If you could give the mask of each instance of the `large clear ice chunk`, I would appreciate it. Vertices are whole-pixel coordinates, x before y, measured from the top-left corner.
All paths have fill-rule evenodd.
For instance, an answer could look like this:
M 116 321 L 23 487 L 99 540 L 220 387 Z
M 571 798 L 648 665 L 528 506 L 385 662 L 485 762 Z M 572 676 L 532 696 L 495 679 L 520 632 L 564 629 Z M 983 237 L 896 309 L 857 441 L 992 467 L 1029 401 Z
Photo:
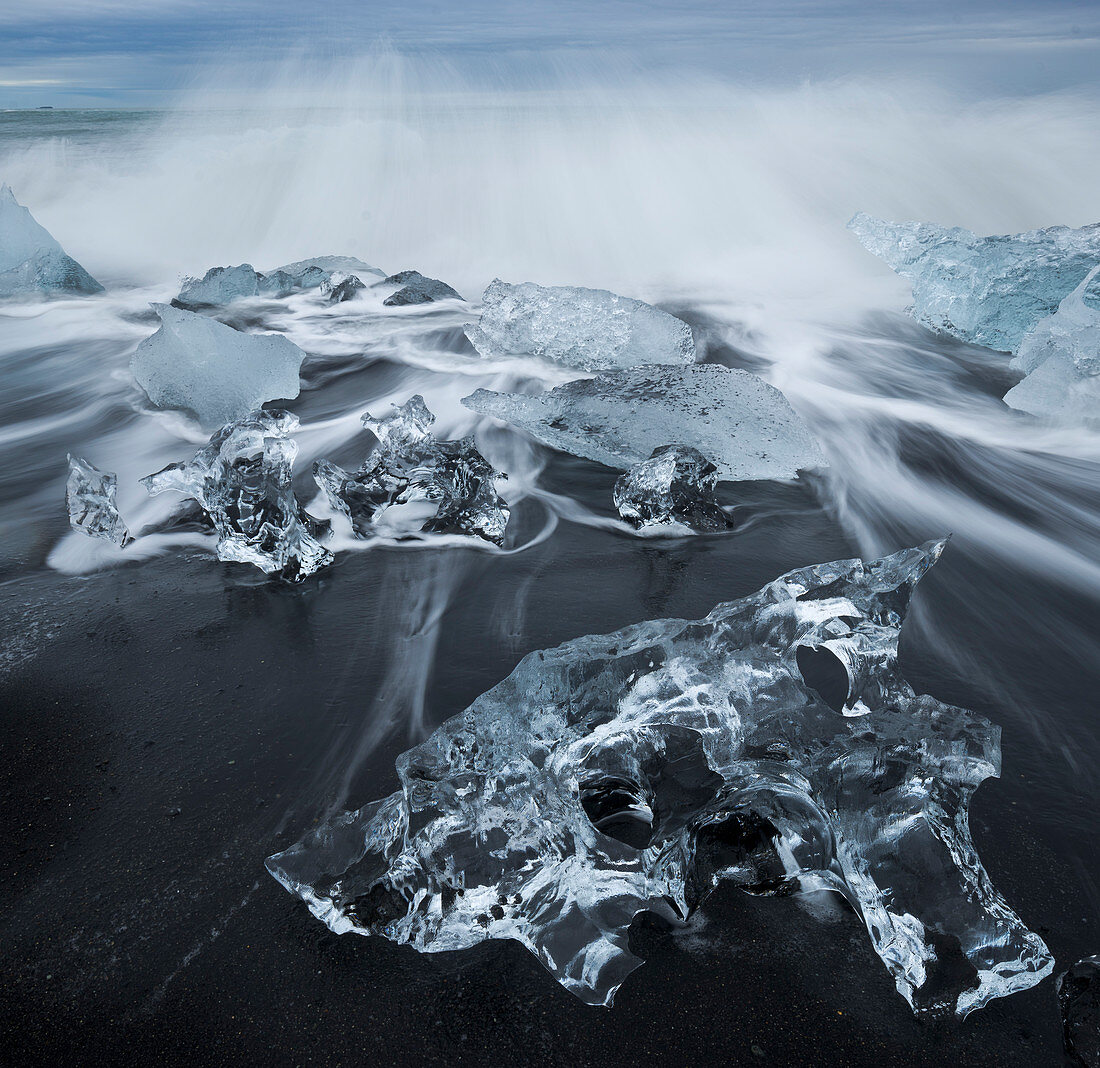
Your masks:
M 347 515 L 359 536 L 382 533 L 402 534 L 418 531 L 475 536 L 500 546 L 503 542 L 510 512 L 494 485 L 501 476 L 477 450 L 472 438 L 447 442 L 435 439 L 430 432 L 435 418 L 417 394 L 385 419 L 375 419 L 368 413 L 362 417 L 363 425 L 377 437 L 379 443 L 356 473 L 349 473 L 324 458 L 314 463 L 314 477 L 334 509 Z
M 933 329 L 993 349 L 1015 352 L 1025 334 L 1041 319 L 1053 313 L 1062 299 L 1075 289 L 1093 266 L 1100 262 L 1100 223 L 1076 229 L 1059 226 L 1013 235 L 981 237 L 967 230 L 916 222 L 890 223 L 860 212 L 847 224 L 864 246 L 912 283 L 914 319 Z
M 614 503 L 621 516 L 641 529 L 659 527 L 686 527 L 699 532 L 714 532 L 731 528 L 734 522 L 715 500 L 718 479 L 716 466 L 695 448 L 683 445 L 668 445 L 656 448 L 650 458 L 634 466 L 617 480 L 614 490 Z
M 101 471 L 85 460 L 71 455 L 67 456 L 69 468 L 66 486 L 66 501 L 71 526 L 85 534 L 112 542 L 123 548 L 133 540 L 116 504 L 117 477 L 114 473 Z
M 18 203 L 8 184 L 0 184 L 0 298 L 43 295 L 55 292 L 61 293 L 92 294 L 103 292 L 103 287 L 78 263 L 67 255 L 53 236 L 35 220 L 27 208 Z
M 172 464 L 140 481 L 152 495 L 174 490 L 196 501 L 214 524 L 218 536 L 217 553 L 221 560 L 248 563 L 290 582 L 298 582 L 332 562 L 333 554 L 316 539 L 321 527 L 298 504 L 292 488 L 292 469 L 298 446 L 290 436 L 298 425 L 297 417 L 287 411 L 258 411 L 220 428 L 189 462 Z
M 206 427 L 220 426 L 238 419 L 270 400 L 297 398 L 300 389 L 299 371 L 306 354 L 284 336 L 245 334 L 205 316 L 167 305 L 153 304 L 162 326 L 139 345 L 131 360 L 132 374 L 156 406 L 192 411 Z
M 465 326 L 466 335 L 482 356 L 493 358 L 517 355 L 532 355 L 588 371 L 618 369 L 644 364 L 689 364 L 695 361 L 695 347 L 690 325 L 643 302 L 602 290 L 573 287 L 545 287 L 533 283 L 511 284 L 494 279 L 484 293 L 480 322 Z
M 397 760 L 400 787 L 394 794 L 327 823 L 267 862 L 270 872 L 334 931 L 376 935 L 429 952 L 463 949 L 486 939 L 515 939 L 532 951 L 561 984 L 588 1003 L 607 1004 L 638 961 L 628 949 L 628 928 L 636 914 L 648 910 L 675 920 L 686 918 L 722 879 L 763 895 L 826 889 L 843 894 L 863 920 L 874 947 L 914 1011 L 967 1013 L 998 997 L 1032 986 L 1052 970 L 1052 955 L 996 892 L 978 859 L 966 820 L 970 795 L 983 780 L 999 773 L 999 728 L 973 713 L 915 693 L 897 670 L 897 637 L 913 588 L 941 552 L 943 543 L 931 543 L 872 562 L 845 560 L 792 571 L 747 598 L 719 605 L 705 620 L 655 620 L 528 654 L 510 676 Z M 863 650 L 851 670 L 830 652 L 830 644 L 848 640 Z M 845 703 L 835 693 L 838 674 L 856 695 Z
M 1015 408 L 1044 416 L 1052 416 L 1064 421 L 1084 421 L 1100 419 L 1100 264 L 1086 276 L 1076 289 L 1061 301 L 1055 314 L 1043 319 L 1025 336 L 1011 365 L 1026 373 L 1026 377 L 1004 396 L 1005 402 Z
M 714 462 L 720 479 L 728 481 L 795 477 L 799 471 L 823 466 L 827 463 L 815 438 L 781 392 L 755 375 L 719 365 L 707 364 L 684 367 L 642 367 L 599 375 L 589 380 L 574 381 L 537 395 L 501 393 L 480 389 L 462 401 L 471 410 L 511 423 L 548 446 L 623 470 L 649 459 L 656 448 L 674 442 L 693 447 Z

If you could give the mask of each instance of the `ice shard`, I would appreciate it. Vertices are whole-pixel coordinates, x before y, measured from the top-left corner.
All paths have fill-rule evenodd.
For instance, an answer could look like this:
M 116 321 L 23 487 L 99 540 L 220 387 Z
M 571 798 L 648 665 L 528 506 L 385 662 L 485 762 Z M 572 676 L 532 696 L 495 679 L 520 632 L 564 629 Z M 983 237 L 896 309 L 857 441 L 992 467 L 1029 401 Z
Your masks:
M 205 316 L 167 305 L 153 304 L 162 326 L 139 345 L 131 360 L 132 374 L 156 406 L 192 411 L 206 427 L 220 426 L 242 417 L 270 400 L 295 398 L 299 392 L 299 370 L 306 353 L 281 335 L 257 335 L 240 332 Z
M 173 464 L 141 480 L 151 495 L 174 490 L 197 502 L 213 523 L 218 536 L 217 553 L 221 560 L 248 563 L 290 582 L 300 581 L 332 562 L 333 554 L 316 540 L 320 525 L 300 507 L 292 489 L 292 469 L 298 446 L 290 436 L 299 423 L 291 412 L 261 410 L 220 428 L 189 462 Z
M 495 481 L 502 476 L 479 454 L 472 439 L 441 441 L 430 435 L 434 417 L 417 394 L 386 419 L 376 420 L 366 413 L 361 421 L 378 438 L 378 445 L 357 472 L 350 473 L 323 459 L 314 463 L 314 477 L 335 510 L 345 513 L 359 536 L 379 533 L 408 534 L 416 531 L 468 535 L 502 545 L 510 513 L 508 507 L 496 491 Z
M 424 304 L 449 299 L 463 300 L 462 296 L 449 285 L 437 279 L 427 277 L 414 270 L 406 270 L 386 278 L 374 285 L 394 285 L 402 287 L 382 301 L 383 305 L 388 307 Z
M 748 597 L 719 605 L 704 620 L 655 620 L 528 654 L 510 676 L 397 760 L 398 791 L 321 826 L 267 862 L 270 872 L 334 931 L 380 936 L 428 952 L 463 949 L 487 939 L 515 939 L 528 948 L 563 986 L 588 1003 L 606 1005 L 639 961 L 628 949 L 628 927 L 645 910 L 676 920 L 686 918 L 722 879 L 761 895 L 827 889 L 843 895 L 861 917 L 876 952 L 915 1012 L 968 1014 L 994 998 L 1033 986 L 1052 970 L 1052 957 L 994 889 L 977 856 L 966 821 L 970 795 L 983 780 L 999 772 L 999 728 L 970 712 L 915 693 L 898 671 L 898 632 L 914 586 L 941 553 L 943 543 L 930 543 L 877 561 L 844 560 L 791 571 Z M 861 652 L 847 665 L 829 650 L 845 640 Z
M 624 470 L 651 458 L 654 449 L 672 442 L 693 447 L 713 462 L 722 481 L 796 477 L 797 472 L 827 464 L 816 440 L 781 392 L 753 374 L 712 364 L 683 367 L 639 367 L 564 384 L 548 392 L 534 395 L 501 393 L 480 389 L 462 401 L 471 410 L 511 423 L 548 446 Z
M 729 529 L 734 525 L 732 520 L 714 499 L 718 480 L 716 466 L 695 448 L 683 445 L 667 445 L 655 449 L 650 458 L 637 464 L 617 480 L 614 491 L 614 502 L 621 516 L 641 528 L 664 526 L 689 528 L 701 532 L 712 532 Z
M 914 319 L 933 329 L 993 349 L 1015 352 L 1025 334 L 1043 318 L 1053 313 L 1059 304 L 1100 260 L 1100 223 L 1076 229 L 1060 226 L 1013 235 L 981 237 L 967 230 L 914 222 L 890 223 L 860 212 L 847 224 L 864 246 L 912 283 Z
M 60 244 L 33 217 L 28 209 L 18 203 L 8 184 L 0 184 L 0 297 L 40 296 L 56 293 L 93 294 L 103 292 L 103 287 L 78 263 L 66 254 Z
M 1064 1042 L 1069 1062 L 1084 1068 L 1100 1068 L 1100 954 L 1082 959 L 1058 977 L 1057 988 L 1062 1017 Z
M 1004 401 L 1014 408 L 1065 421 L 1100 420 L 1100 264 L 1086 276 L 1076 289 L 1061 301 L 1055 314 L 1040 321 L 1024 338 L 1011 365 L 1026 373 L 1026 377 L 1005 395 Z
M 117 508 L 116 502 L 117 478 L 114 473 L 101 471 L 85 460 L 71 455 L 67 456 L 69 469 L 66 487 L 66 502 L 71 526 L 85 534 L 112 542 L 123 548 L 133 540 Z
M 695 361 L 694 339 L 689 325 L 643 302 L 602 290 L 573 287 L 546 287 L 532 283 L 510 284 L 497 279 L 484 292 L 480 321 L 465 328 L 466 335 L 481 355 L 493 358 L 514 355 L 534 355 L 574 368 L 592 371 L 625 368 L 643 364 L 689 364 Z

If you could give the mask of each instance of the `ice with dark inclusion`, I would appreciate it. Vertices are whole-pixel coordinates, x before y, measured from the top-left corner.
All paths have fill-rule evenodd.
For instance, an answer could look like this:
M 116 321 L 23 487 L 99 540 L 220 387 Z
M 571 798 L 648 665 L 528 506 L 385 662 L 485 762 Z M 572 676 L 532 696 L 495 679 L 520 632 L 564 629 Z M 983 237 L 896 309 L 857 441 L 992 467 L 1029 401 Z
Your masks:
M 92 294 L 103 292 L 103 287 L 78 263 L 66 254 L 55 238 L 35 220 L 29 210 L 17 201 L 11 188 L 6 184 L 0 184 L 0 297 L 46 296 L 52 293 Z
M 919 1013 L 970 1013 L 994 998 L 1033 986 L 1052 970 L 1051 954 L 994 889 L 976 854 L 966 818 L 970 796 L 982 780 L 1000 773 L 999 728 L 980 716 L 914 692 L 899 672 L 896 643 L 913 588 L 944 548 L 932 542 L 876 561 L 845 560 L 793 570 L 748 597 L 719 605 L 703 620 L 658 619 L 529 654 L 505 680 L 397 759 L 398 791 L 327 823 L 267 862 L 270 872 L 335 932 L 380 936 L 428 952 L 464 949 L 487 939 L 515 939 L 528 948 L 563 986 L 588 1003 L 607 1005 L 639 961 L 628 949 L 628 927 L 641 911 L 683 921 L 723 879 L 759 895 L 831 889 L 851 903 L 903 998 Z
M 71 455 L 67 456 L 69 468 L 66 489 L 66 499 L 71 527 L 87 535 L 103 539 L 124 547 L 133 540 L 116 504 L 117 477 L 114 473 L 101 471 L 85 460 Z
M 330 274 L 355 274 L 361 277 L 370 276 L 381 279 L 385 277 L 384 271 L 355 257 L 335 255 L 327 255 L 286 264 L 273 270 L 269 274 L 281 273 L 298 279 L 308 272 L 317 270 Z
M 1100 420 L 1100 264 L 1086 276 L 1076 289 L 1062 300 L 1054 314 L 1042 320 L 1025 336 L 1011 365 L 1026 373 L 1026 377 L 1005 395 L 1004 401 L 1014 408 L 1065 421 Z
M 847 224 L 864 246 L 912 283 L 912 317 L 931 328 L 992 349 L 1015 352 L 1025 334 L 1043 318 L 1054 313 L 1060 303 L 1100 261 L 1100 222 L 1077 229 L 1059 226 L 1013 235 L 982 237 L 964 229 L 917 222 L 891 223 L 860 212 Z
M 497 279 L 484 292 L 480 322 L 464 328 L 468 338 L 483 357 L 495 358 L 519 355 L 532 355 L 588 371 L 608 370 L 646 364 L 690 364 L 696 359 L 692 330 L 686 323 L 644 302 L 602 290 L 573 287 L 547 287 L 532 283 L 510 284 Z
M 478 452 L 472 438 L 445 442 L 432 437 L 431 427 L 435 419 L 420 395 L 415 395 L 385 419 L 375 419 L 367 412 L 361 419 L 379 443 L 359 469 L 352 474 L 323 458 L 314 464 L 314 478 L 334 509 L 348 516 L 357 535 L 366 536 L 386 529 L 395 533 L 425 532 L 468 535 L 502 545 L 510 511 L 496 491 L 495 481 L 502 476 Z
M 1070 1062 L 1083 1068 L 1100 1068 L 1100 955 L 1083 958 L 1058 977 L 1057 988 L 1062 1018 L 1065 1047 Z
M 383 300 L 383 305 L 389 307 L 425 304 L 448 299 L 462 300 L 461 295 L 444 281 L 424 276 L 416 270 L 407 270 L 385 278 L 382 282 L 373 283 L 377 286 L 386 285 L 400 286 L 397 290 Z
M 734 522 L 715 500 L 718 479 L 716 466 L 695 448 L 674 444 L 656 448 L 650 458 L 634 466 L 617 480 L 614 490 L 614 502 L 621 516 L 641 529 L 660 527 L 686 527 L 699 532 L 714 532 L 731 528 Z
M 156 406 L 192 411 L 206 427 L 220 426 L 242 417 L 270 400 L 297 398 L 300 389 L 299 371 L 306 354 L 284 336 L 247 334 L 202 315 L 167 305 L 153 304 L 161 324 L 159 329 L 139 345 L 130 362 L 134 377 Z
M 240 299 L 261 296 L 279 298 L 332 284 L 334 275 L 345 276 L 355 271 L 382 277 L 381 271 L 353 257 L 325 256 L 288 264 L 265 273 L 260 272 L 247 263 L 231 267 L 210 268 L 202 278 L 186 278 L 178 295 L 173 303 L 185 309 L 219 307 Z
M 695 448 L 715 464 L 720 479 L 726 481 L 792 478 L 800 471 L 825 466 L 826 461 L 814 436 L 779 390 L 753 374 L 712 363 L 682 367 L 639 367 L 572 382 L 540 394 L 510 394 L 480 389 L 462 401 L 470 409 L 515 425 L 546 445 L 617 469 L 627 469 L 650 458 L 655 449 L 673 442 Z
M 258 411 L 220 428 L 190 461 L 173 464 L 140 480 L 151 495 L 173 490 L 198 502 L 213 524 L 218 535 L 217 554 L 221 560 L 248 563 L 290 582 L 300 581 L 332 562 L 333 554 L 316 540 L 322 526 L 304 511 L 295 498 L 292 486 L 292 470 L 298 444 L 290 436 L 298 425 L 297 417 L 287 411 Z
M 342 303 L 354 299 L 360 291 L 365 290 L 365 285 L 356 275 L 350 275 L 339 281 L 331 280 L 321 285 L 321 292 L 327 296 L 330 304 Z

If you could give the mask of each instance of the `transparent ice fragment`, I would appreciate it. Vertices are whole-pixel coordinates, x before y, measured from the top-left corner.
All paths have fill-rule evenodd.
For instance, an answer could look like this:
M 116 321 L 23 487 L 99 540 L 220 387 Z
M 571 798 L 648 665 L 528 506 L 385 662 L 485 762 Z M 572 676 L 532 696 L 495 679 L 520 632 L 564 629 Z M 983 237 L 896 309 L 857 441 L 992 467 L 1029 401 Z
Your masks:
M 459 293 L 450 286 L 440 280 L 426 277 L 414 270 L 406 270 L 386 278 L 375 285 L 396 285 L 402 287 L 382 301 L 384 306 L 400 306 L 424 304 L 447 299 L 463 300 Z
M 286 338 L 279 335 L 257 335 L 240 332 L 205 316 L 167 305 L 153 304 L 162 326 L 139 345 L 130 363 L 134 376 L 156 406 L 183 409 L 195 413 L 204 426 L 219 426 L 240 418 L 269 400 L 294 398 L 299 395 L 299 369 L 306 354 Z
M 378 438 L 378 445 L 357 472 L 349 473 L 324 458 L 314 463 L 314 478 L 334 509 L 345 513 L 360 537 L 385 531 L 399 534 L 418 531 L 474 536 L 501 546 L 511 511 L 496 492 L 495 480 L 501 477 L 477 450 L 472 438 L 455 441 L 438 441 L 429 431 L 435 418 L 417 394 L 385 420 L 376 420 L 366 413 L 362 424 Z
M 69 468 L 66 489 L 66 499 L 71 527 L 85 534 L 112 542 L 123 548 L 133 540 L 117 508 L 116 502 L 117 476 L 113 473 L 100 471 L 87 461 L 71 455 L 67 456 Z
M 1065 1047 L 1070 1062 L 1083 1068 L 1100 1068 L 1100 954 L 1082 959 L 1058 977 L 1057 988 L 1062 1017 Z
M 141 480 L 151 495 L 173 490 L 197 501 L 214 525 L 219 538 L 216 552 L 221 560 L 248 563 L 290 582 L 300 581 L 332 562 L 334 555 L 317 541 L 318 523 L 299 506 L 292 488 L 292 468 L 298 444 L 289 436 L 299 424 L 290 412 L 261 410 L 220 428 L 189 462 L 172 464 Z
M 681 525 L 702 532 L 725 530 L 734 526 L 731 519 L 714 498 L 718 480 L 716 466 L 696 449 L 685 445 L 666 445 L 655 449 L 650 458 L 634 466 L 617 480 L 614 491 L 614 502 L 621 516 L 641 528 L 656 526 Z
M 1060 226 L 1013 235 L 980 237 L 967 230 L 917 222 L 889 223 L 860 212 L 847 224 L 864 246 L 912 283 L 913 299 L 912 317 L 932 329 L 997 350 L 1014 352 L 1027 332 L 1043 317 L 1053 314 L 1061 300 L 1074 289 L 1100 260 L 1100 223 L 1076 229 Z
M 602 290 L 573 287 L 545 287 L 532 283 L 510 284 L 497 279 L 484 292 L 480 322 L 465 326 L 466 335 L 482 356 L 492 358 L 514 355 L 534 355 L 571 367 L 594 371 L 632 367 L 643 364 L 689 364 L 695 361 L 694 339 L 689 325 L 643 302 Z
M 1086 276 L 1076 289 L 1062 300 L 1054 314 L 1042 320 L 1025 336 L 1011 365 L 1027 373 L 1026 377 L 1005 395 L 1004 401 L 1014 408 L 1067 421 L 1081 421 L 1100 419 L 1100 264 Z
M 942 541 L 874 561 L 846 560 L 791 571 L 747 598 L 718 605 L 705 620 L 655 620 L 528 654 L 510 676 L 397 760 L 398 792 L 325 824 L 267 862 L 270 872 L 335 932 L 379 935 L 428 953 L 466 948 L 488 939 L 515 939 L 528 948 L 562 985 L 589 1004 L 610 1004 L 619 985 L 640 962 L 628 949 L 629 924 L 643 910 L 684 920 L 722 879 L 761 895 L 830 889 L 844 896 L 862 918 L 873 946 L 915 1012 L 966 1014 L 994 998 L 1033 986 L 1052 970 L 1052 957 L 994 889 L 970 838 L 966 812 L 973 789 L 999 771 L 999 729 L 973 713 L 915 693 L 895 670 L 898 633 L 914 586 L 942 551 Z M 850 684 L 867 709 L 857 720 L 837 713 L 817 687 L 832 674 L 817 658 L 800 667 L 798 652 L 855 631 L 874 636 Z
M 18 203 L 8 184 L 0 184 L 0 298 L 33 295 L 44 295 L 54 292 L 93 294 L 103 292 L 103 287 L 77 262 L 67 255 L 50 233 L 35 220 L 27 208 Z
M 570 382 L 538 395 L 501 393 L 480 389 L 462 401 L 471 410 L 511 423 L 550 447 L 624 470 L 651 457 L 654 449 L 674 441 L 695 448 L 714 463 L 721 481 L 792 478 L 801 470 L 825 466 L 826 461 L 815 438 L 781 392 L 754 374 L 711 364 L 678 367 L 642 367 L 598 375 L 593 379 Z

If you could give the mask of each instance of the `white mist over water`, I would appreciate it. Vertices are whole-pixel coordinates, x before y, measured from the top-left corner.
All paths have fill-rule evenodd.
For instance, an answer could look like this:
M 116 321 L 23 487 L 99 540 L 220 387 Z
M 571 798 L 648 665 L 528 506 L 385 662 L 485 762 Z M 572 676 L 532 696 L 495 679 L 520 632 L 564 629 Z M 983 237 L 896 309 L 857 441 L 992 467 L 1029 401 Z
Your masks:
M 616 288 L 643 296 L 735 299 L 798 308 L 814 316 L 905 302 L 904 289 L 843 230 L 854 211 L 962 225 L 983 232 L 1008 232 L 1057 223 L 1080 225 L 1100 217 L 1095 177 L 1100 164 L 1094 100 L 1070 96 L 968 102 L 919 84 L 859 81 L 766 89 L 664 75 L 644 80 L 609 68 L 601 83 L 569 71 L 557 87 L 473 89 L 452 73 L 419 60 L 385 57 L 324 81 L 295 70 L 257 90 L 249 110 L 212 109 L 210 92 L 198 92 L 169 114 L 97 145 L 79 138 L 0 145 L 0 174 L 75 257 L 105 279 L 166 283 L 215 265 L 248 261 L 262 269 L 287 260 L 328 252 L 355 254 L 392 271 L 414 266 L 475 296 L 492 277 Z M 321 97 L 324 108 L 295 105 Z

